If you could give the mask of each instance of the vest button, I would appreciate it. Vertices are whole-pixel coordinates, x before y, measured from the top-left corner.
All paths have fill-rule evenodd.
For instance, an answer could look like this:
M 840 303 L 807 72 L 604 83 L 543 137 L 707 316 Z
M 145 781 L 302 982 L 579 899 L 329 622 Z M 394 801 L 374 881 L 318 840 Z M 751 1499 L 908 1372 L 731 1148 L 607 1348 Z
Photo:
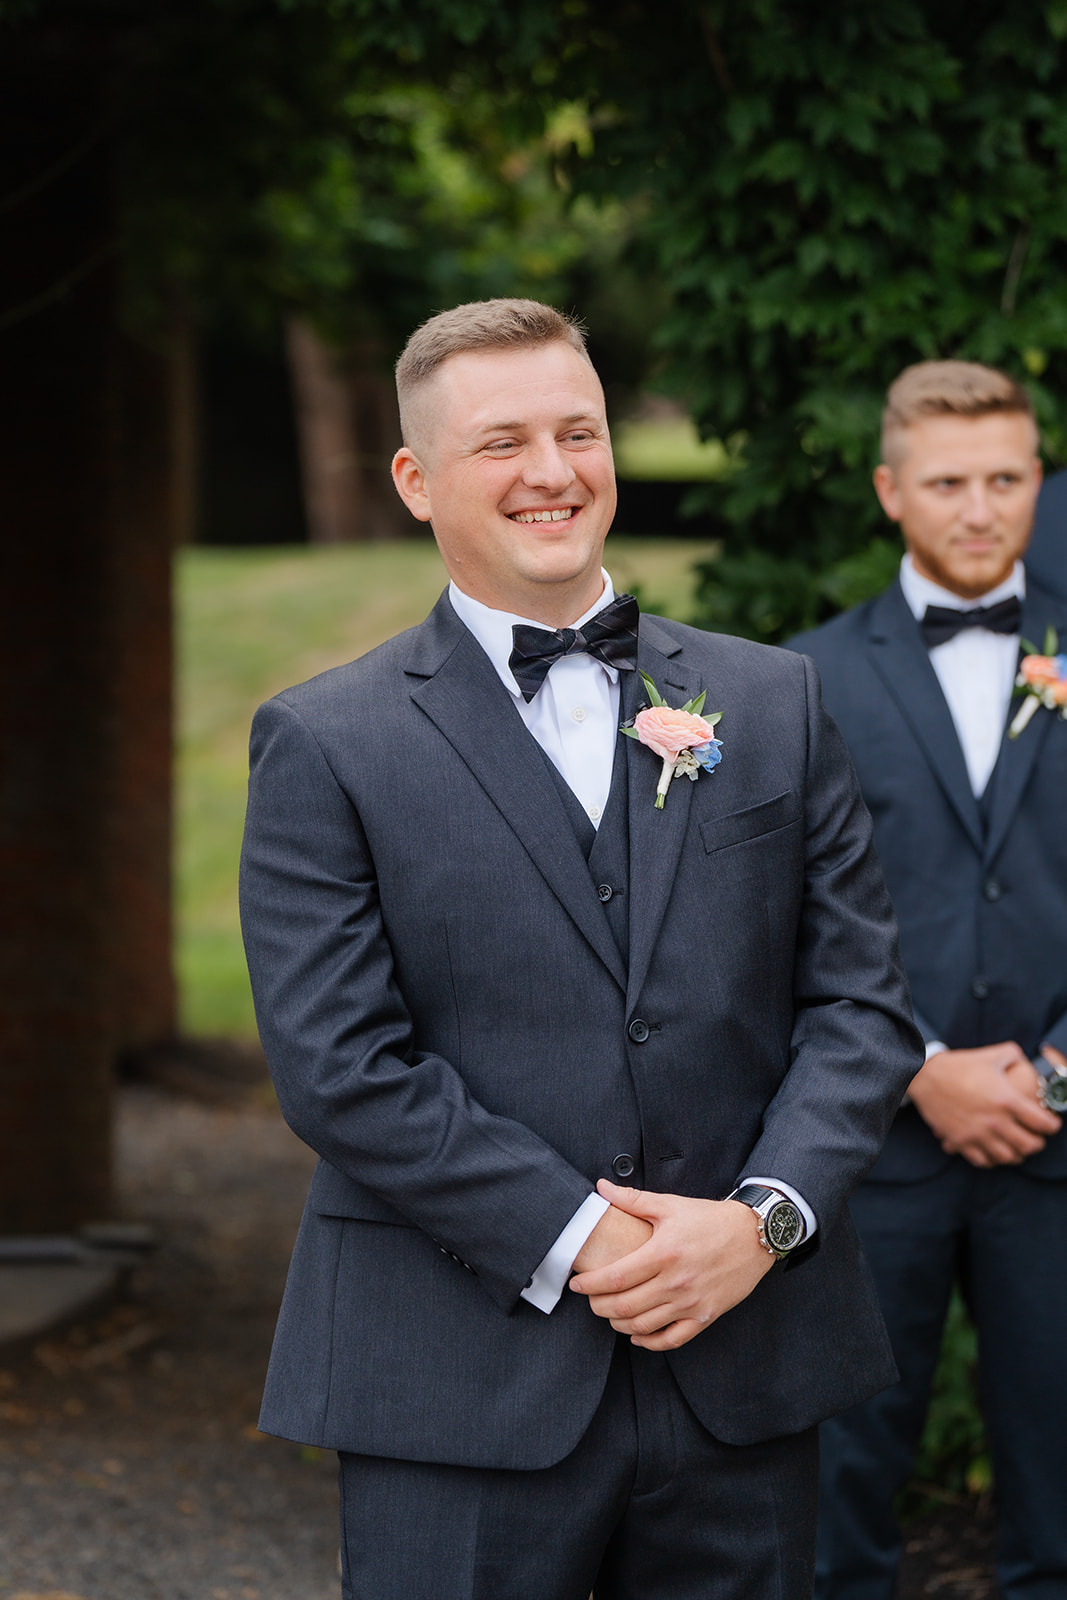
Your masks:
M 612 1160 L 612 1170 L 617 1177 L 624 1178 L 631 1176 L 635 1170 L 635 1163 L 631 1155 L 627 1153 L 620 1153 Z
M 994 878 L 990 878 L 984 883 L 982 891 L 984 898 L 989 902 L 996 902 L 1004 895 L 1004 889 L 1001 883 Z
M 648 1038 L 651 1031 L 647 1022 L 639 1018 L 635 1018 L 628 1027 L 629 1038 L 636 1043 L 644 1043 Z
M 980 977 L 975 977 L 971 982 L 970 988 L 972 996 L 978 1000 L 986 1000 L 989 996 L 991 987 L 988 980 Z
M 596 891 L 599 901 L 606 905 L 613 897 L 614 892 L 610 885 L 604 884 L 599 884 Z

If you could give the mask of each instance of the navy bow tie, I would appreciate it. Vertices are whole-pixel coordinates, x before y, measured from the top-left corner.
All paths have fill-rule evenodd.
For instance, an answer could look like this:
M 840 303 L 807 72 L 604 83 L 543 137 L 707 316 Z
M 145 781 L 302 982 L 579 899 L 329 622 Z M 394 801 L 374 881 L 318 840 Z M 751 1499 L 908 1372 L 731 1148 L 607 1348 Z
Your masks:
M 929 605 L 919 623 L 926 646 L 930 649 L 949 641 L 962 631 L 971 628 L 981 628 L 997 633 L 1007 635 L 1018 633 L 1021 625 L 1021 602 L 1017 596 L 1012 596 L 990 607 L 980 606 L 964 610 Z
M 633 670 L 636 665 L 639 611 L 638 603 L 632 595 L 624 595 L 613 600 L 579 629 L 567 628 L 552 631 L 525 624 L 513 625 L 513 650 L 509 658 L 509 666 L 526 702 L 534 697 L 555 661 L 567 655 L 585 653 L 618 670 Z

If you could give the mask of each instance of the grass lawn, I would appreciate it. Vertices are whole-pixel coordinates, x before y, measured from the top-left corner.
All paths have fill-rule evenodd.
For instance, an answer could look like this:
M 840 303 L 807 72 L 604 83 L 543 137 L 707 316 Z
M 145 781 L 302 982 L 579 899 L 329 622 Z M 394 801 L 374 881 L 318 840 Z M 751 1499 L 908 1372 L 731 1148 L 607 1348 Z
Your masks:
M 359 655 L 426 615 L 445 583 L 445 574 L 431 541 L 362 545 L 247 550 L 192 548 L 179 553 L 177 573 L 179 738 L 177 858 L 177 955 L 183 1032 L 195 1035 L 252 1035 L 254 1022 L 239 933 L 236 884 L 247 769 L 247 737 L 251 717 L 258 703 L 285 687 Z M 714 550 L 714 545 L 694 541 L 617 539 L 609 542 L 607 560 L 618 592 L 639 585 L 644 607 L 684 618 L 690 604 L 692 564 Z

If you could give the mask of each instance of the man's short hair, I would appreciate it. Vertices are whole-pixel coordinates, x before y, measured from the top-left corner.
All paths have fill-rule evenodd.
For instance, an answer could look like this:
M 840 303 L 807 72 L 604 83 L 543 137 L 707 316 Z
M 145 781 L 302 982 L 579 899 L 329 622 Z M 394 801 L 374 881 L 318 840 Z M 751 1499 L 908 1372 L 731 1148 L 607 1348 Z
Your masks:
M 941 415 L 976 417 L 997 413 L 1025 415 L 1033 419 L 1033 408 L 1025 388 L 1007 373 L 981 364 L 957 360 L 921 362 L 906 368 L 889 387 L 882 419 L 882 457 L 887 463 L 897 441 L 893 437 L 925 417 Z
M 395 371 L 402 432 L 405 444 L 412 448 L 419 427 L 413 426 L 416 394 L 451 356 L 475 351 L 538 346 L 555 342 L 565 342 L 588 362 L 584 328 L 576 318 L 537 301 L 517 298 L 499 298 L 462 304 L 429 318 L 413 332 L 397 362 Z

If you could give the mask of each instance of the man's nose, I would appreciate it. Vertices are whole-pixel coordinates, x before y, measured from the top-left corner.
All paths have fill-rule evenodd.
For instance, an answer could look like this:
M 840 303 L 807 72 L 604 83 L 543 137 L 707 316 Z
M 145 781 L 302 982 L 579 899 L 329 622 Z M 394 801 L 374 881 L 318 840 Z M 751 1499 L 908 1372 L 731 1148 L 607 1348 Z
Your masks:
M 995 514 L 989 491 L 984 483 L 969 485 L 964 507 L 964 519 L 967 526 L 974 528 L 986 528 L 994 521 Z
M 576 476 L 571 460 L 555 439 L 534 442 L 526 452 L 522 475 L 524 484 L 555 493 L 561 492 L 572 484 Z

